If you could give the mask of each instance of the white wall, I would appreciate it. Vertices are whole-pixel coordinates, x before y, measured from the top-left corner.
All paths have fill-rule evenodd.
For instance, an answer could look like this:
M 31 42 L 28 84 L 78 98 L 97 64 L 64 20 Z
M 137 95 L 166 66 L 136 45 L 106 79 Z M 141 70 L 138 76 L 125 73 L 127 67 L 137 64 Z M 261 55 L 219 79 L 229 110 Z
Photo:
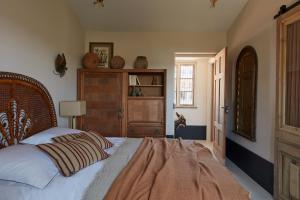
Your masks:
M 168 69 L 167 78 L 168 83 L 167 88 L 167 134 L 174 134 L 173 115 L 174 72 L 175 52 L 217 52 L 223 48 L 226 44 L 226 33 L 221 32 L 219 33 L 199 33 L 153 32 L 110 32 L 86 31 L 85 38 L 85 51 L 89 51 L 89 42 L 114 42 L 114 55 L 120 55 L 126 59 L 126 67 L 131 68 L 137 55 L 147 55 L 149 62 L 149 68 L 164 68 Z
M 229 63 L 233 70 L 233 77 L 237 57 L 241 50 L 246 45 L 251 45 L 256 49 L 258 56 L 258 73 L 257 106 L 256 136 L 258 141 L 252 142 L 231 132 L 232 126 L 228 129 L 228 137 L 238 143 L 262 157 L 272 162 L 273 162 L 274 152 L 274 144 L 275 108 L 276 82 L 276 25 L 273 16 L 278 13 L 279 7 L 283 4 L 288 4 L 295 1 L 289 0 L 250 0 L 241 13 L 228 32 Z M 232 88 L 232 93 L 234 96 L 234 88 Z
M 24 74 L 32 77 L 43 83 L 49 91 L 55 103 L 57 115 L 58 117 L 58 101 L 69 99 L 71 100 L 76 99 L 76 68 L 81 66 L 80 61 L 83 53 L 84 45 L 84 36 L 83 31 L 77 18 L 65 0 L 28 0 L 24 1 L 14 0 L 0 0 L 0 71 L 6 71 Z M 66 57 L 68 70 L 64 78 L 61 78 L 51 72 L 54 70 L 54 61 L 57 54 L 64 52 Z M 59 126 L 67 126 L 67 119 L 58 118 L 58 122 Z

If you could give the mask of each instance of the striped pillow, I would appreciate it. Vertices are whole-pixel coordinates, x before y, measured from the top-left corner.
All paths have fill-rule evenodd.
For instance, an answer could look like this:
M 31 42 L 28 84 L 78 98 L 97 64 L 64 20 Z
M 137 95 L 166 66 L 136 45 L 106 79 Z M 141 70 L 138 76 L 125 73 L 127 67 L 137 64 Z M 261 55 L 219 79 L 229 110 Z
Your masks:
M 113 145 L 111 142 L 104 137 L 99 134 L 99 133 L 91 131 L 87 132 L 82 132 L 78 134 L 78 133 L 73 134 L 69 134 L 57 137 L 51 138 L 56 142 L 64 142 L 69 141 L 80 138 L 84 137 L 87 139 L 89 139 L 94 142 L 98 144 L 103 149 L 111 148 Z
M 90 132 L 82 132 L 83 135 L 88 137 L 89 138 L 94 142 L 101 146 L 102 150 L 103 149 L 111 148 L 113 145 L 113 143 L 112 143 L 100 134 L 96 132 L 92 131 L 88 131 Z
M 108 158 L 109 156 L 99 145 L 89 140 L 82 138 L 78 138 L 78 139 L 66 142 L 42 144 L 36 146 L 45 152 L 51 157 L 52 157 L 56 164 L 59 168 L 64 176 L 68 177 L 74 174 L 80 170 L 84 168 L 101 160 Z
M 68 134 L 60 136 L 59 136 L 52 138 L 51 139 L 55 142 L 65 142 L 73 140 L 78 138 L 82 135 L 79 133 L 70 133 L 72 134 Z

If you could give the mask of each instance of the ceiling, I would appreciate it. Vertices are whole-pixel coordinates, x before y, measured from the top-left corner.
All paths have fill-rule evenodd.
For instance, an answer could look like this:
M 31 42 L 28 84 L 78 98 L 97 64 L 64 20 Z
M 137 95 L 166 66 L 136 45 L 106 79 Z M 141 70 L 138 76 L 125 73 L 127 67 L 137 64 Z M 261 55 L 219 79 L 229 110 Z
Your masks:
M 78 16 L 84 28 L 88 30 L 94 30 L 120 32 L 118 31 L 138 32 L 142 31 L 149 32 L 174 32 L 203 31 L 211 32 L 216 31 L 227 31 L 247 2 L 247 0 L 218 0 L 216 7 L 212 9 L 209 0 L 104 0 L 105 8 L 95 8 L 93 4 L 94 0 L 69 0 L 74 10 Z

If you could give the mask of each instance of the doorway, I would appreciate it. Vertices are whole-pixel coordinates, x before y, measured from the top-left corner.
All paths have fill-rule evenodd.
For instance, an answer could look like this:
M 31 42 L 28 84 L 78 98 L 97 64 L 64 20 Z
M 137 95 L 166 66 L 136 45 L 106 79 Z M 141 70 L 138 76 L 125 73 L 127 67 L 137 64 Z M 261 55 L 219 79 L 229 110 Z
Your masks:
M 212 110 L 212 83 L 213 85 L 212 76 L 214 58 L 215 54 L 195 53 L 175 53 L 174 86 L 174 98 L 173 102 L 174 112 L 174 120 L 178 119 L 177 113 L 186 119 L 186 127 L 175 128 L 175 137 L 181 137 L 185 139 L 211 140 Z
M 226 69 L 227 55 L 227 48 L 223 48 L 218 54 L 205 54 L 201 53 L 193 54 L 189 54 L 181 53 L 175 54 L 174 92 L 174 120 L 179 116 L 179 119 L 185 118 L 185 124 L 176 128 L 179 120 L 175 121 L 175 133 L 175 137 L 181 137 L 184 139 L 204 139 L 212 142 L 214 153 L 221 163 L 225 163 L 226 141 L 226 134 L 228 119 L 230 96 L 230 92 L 225 92 L 230 90 L 230 70 Z M 198 131 L 192 128 L 197 127 L 204 127 L 204 131 L 200 129 Z

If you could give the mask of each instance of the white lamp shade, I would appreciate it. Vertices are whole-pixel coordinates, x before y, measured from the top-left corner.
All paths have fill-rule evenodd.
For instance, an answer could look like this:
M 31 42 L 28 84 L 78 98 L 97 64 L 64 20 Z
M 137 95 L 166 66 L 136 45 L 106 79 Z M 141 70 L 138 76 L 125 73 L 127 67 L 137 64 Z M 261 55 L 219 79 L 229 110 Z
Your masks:
M 86 102 L 84 101 L 61 101 L 60 104 L 60 116 L 70 117 L 71 116 L 81 116 L 86 114 Z

